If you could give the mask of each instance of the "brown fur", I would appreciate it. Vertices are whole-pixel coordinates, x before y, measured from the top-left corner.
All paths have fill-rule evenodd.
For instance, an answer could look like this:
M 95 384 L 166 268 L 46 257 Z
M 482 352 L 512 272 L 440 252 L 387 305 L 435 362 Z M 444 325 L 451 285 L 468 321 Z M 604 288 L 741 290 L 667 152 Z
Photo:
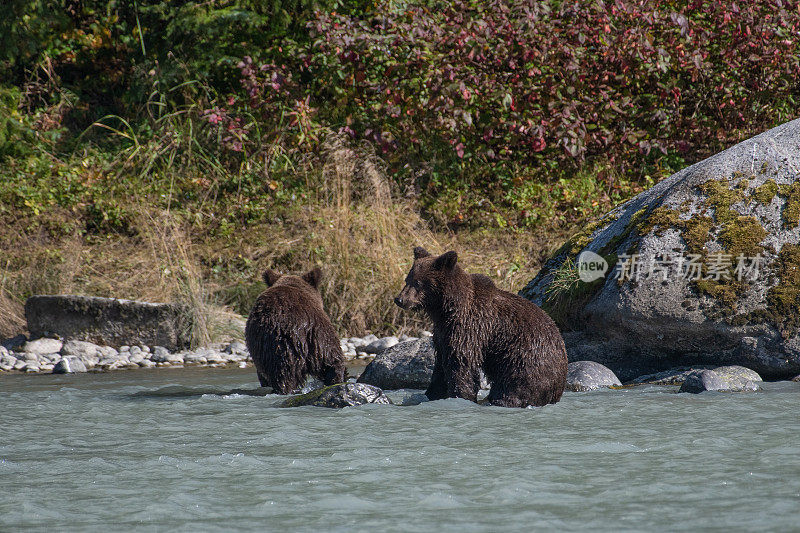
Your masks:
M 457 263 L 457 254 L 453 250 L 435 258 L 422 248 L 415 248 L 413 265 L 406 279 L 406 285 L 395 300 L 400 307 L 424 310 L 433 321 L 436 358 L 432 381 L 425 394 L 432 400 L 458 396 L 476 402 L 480 384 L 481 368 L 491 383 L 491 390 L 487 399 L 491 404 L 512 407 L 539 406 L 560 401 L 565 386 L 567 371 L 567 356 L 563 340 L 557 327 L 550 317 L 535 304 L 519 296 L 500 290 L 487 276 L 465 273 Z
M 267 268 L 262 277 L 269 287 L 258 298 L 248 319 L 245 331 L 246 342 L 257 371 L 261 385 L 271 387 L 276 394 L 287 394 L 301 387 L 305 382 L 307 375 L 311 375 L 329 385 L 345 382 L 346 377 L 343 355 L 338 337 L 323 307 L 323 303 L 318 288 L 322 272 L 317 268 L 302 276 L 282 275 Z

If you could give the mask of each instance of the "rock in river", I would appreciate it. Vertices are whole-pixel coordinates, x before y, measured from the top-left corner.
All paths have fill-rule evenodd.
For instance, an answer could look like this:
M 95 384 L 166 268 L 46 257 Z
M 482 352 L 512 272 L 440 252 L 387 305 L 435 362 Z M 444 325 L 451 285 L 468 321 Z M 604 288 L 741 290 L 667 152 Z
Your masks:
M 621 382 L 611 370 L 601 364 L 591 361 L 577 361 L 568 364 L 567 386 L 567 390 L 576 391 L 588 391 L 606 387 L 621 386 Z
M 370 403 L 385 404 L 392 404 L 380 388 L 361 383 L 343 383 L 321 388 L 308 393 L 292 397 L 284 401 L 280 406 L 285 407 L 313 406 L 333 408 L 340 408 Z
M 719 367 L 713 370 L 703 370 L 695 371 L 689 374 L 680 388 L 680 392 L 698 393 L 706 391 L 721 391 L 732 392 L 755 391 L 760 389 L 759 384 L 763 379 L 754 371 L 744 367 L 735 365 L 731 366 Z

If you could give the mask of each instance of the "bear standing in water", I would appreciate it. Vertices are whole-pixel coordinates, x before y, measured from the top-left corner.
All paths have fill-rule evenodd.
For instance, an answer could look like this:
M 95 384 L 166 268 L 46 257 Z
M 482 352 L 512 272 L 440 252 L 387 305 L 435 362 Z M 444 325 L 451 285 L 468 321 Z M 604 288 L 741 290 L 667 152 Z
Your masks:
M 268 287 L 258 298 L 248 319 L 245 330 L 246 343 L 256 368 L 261 386 L 270 387 L 278 394 L 288 394 L 302 386 L 309 374 L 329 385 L 345 382 L 346 377 L 343 355 L 338 337 L 325 311 L 318 287 L 321 279 L 321 270 L 317 268 L 301 276 L 283 275 L 267 268 L 262 277 Z
M 433 340 L 436 356 L 432 380 L 426 394 L 430 400 L 457 397 L 475 401 L 480 387 L 480 372 L 481 368 L 492 385 L 487 401 L 493 405 L 512 407 L 539 406 L 558 402 L 565 388 L 568 362 L 564 343 L 558 328 L 549 316 L 533 303 L 519 296 L 498 289 L 487 276 L 465 273 L 457 263 L 457 254 L 453 250 L 434 258 L 424 248 L 414 248 L 414 263 L 406 279 L 406 285 L 394 301 L 402 308 L 424 310 L 433 321 Z

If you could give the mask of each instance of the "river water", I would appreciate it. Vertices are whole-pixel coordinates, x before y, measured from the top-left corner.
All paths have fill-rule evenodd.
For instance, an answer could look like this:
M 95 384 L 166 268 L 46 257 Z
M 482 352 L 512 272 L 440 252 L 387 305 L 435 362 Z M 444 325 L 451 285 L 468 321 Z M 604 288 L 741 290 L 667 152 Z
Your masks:
M 404 406 L 372 405 L 336 410 L 311 407 L 276 409 L 277 396 L 258 396 L 253 369 L 217 370 L 186 368 L 71 375 L 0 375 L 0 531 L 37 530 L 70 531 L 219 531 L 242 530 L 289 531 L 487 531 L 555 529 L 564 530 L 800 530 L 800 383 L 767 383 L 761 393 L 680 395 L 675 387 L 644 387 L 583 393 L 566 393 L 559 404 L 536 409 L 509 409 L 481 406 L 458 399 Z M 398 403 L 416 391 L 387 393 Z

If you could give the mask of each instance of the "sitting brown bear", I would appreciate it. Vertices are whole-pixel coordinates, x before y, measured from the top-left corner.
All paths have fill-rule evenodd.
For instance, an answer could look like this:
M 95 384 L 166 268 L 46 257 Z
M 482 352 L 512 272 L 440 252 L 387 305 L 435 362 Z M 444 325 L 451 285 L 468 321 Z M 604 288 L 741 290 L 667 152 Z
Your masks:
M 406 279 L 406 285 L 395 300 L 399 307 L 424 310 L 433 321 L 433 340 L 436 356 L 432 381 L 425 394 L 432 400 L 455 397 L 476 401 L 480 385 L 480 369 L 492 385 L 487 401 L 493 405 L 513 407 L 538 406 L 558 402 L 565 388 L 567 372 L 567 356 L 563 340 L 557 327 L 550 317 L 535 304 L 519 296 L 498 289 L 487 276 L 465 273 L 457 263 L 457 254 L 453 250 L 434 258 L 424 248 L 414 248 L 414 263 Z
M 322 274 L 318 267 L 302 276 L 283 275 L 267 268 L 262 277 L 268 287 L 258 298 L 248 319 L 245 330 L 246 343 L 256 368 L 261 386 L 270 387 L 278 394 L 287 394 L 301 387 L 305 382 L 307 375 L 311 375 L 329 385 L 345 382 L 346 378 L 343 355 L 338 337 L 325 311 L 318 287 Z

